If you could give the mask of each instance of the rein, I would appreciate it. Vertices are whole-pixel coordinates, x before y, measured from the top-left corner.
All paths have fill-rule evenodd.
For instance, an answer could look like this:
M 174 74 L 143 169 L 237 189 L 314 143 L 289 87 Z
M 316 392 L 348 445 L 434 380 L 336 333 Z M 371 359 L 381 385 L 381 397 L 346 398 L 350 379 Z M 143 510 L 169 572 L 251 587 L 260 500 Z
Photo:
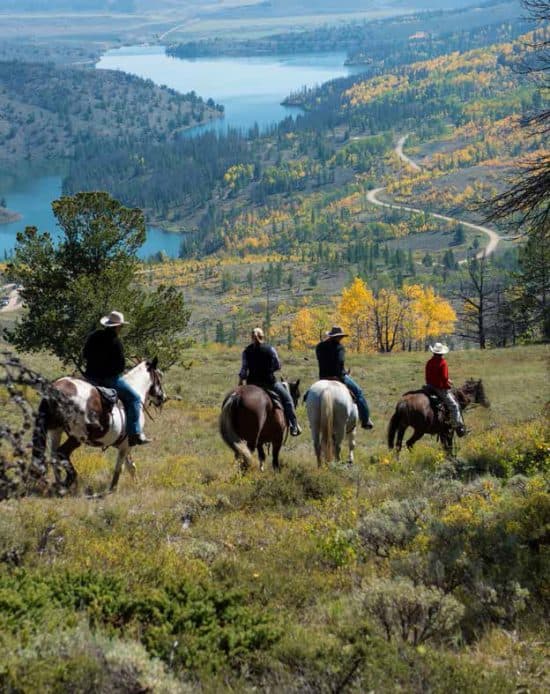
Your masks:
M 143 401 L 142 406 L 142 408 L 144 412 L 149 418 L 153 423 L 155 420 L 150 411 L 150 409 Z

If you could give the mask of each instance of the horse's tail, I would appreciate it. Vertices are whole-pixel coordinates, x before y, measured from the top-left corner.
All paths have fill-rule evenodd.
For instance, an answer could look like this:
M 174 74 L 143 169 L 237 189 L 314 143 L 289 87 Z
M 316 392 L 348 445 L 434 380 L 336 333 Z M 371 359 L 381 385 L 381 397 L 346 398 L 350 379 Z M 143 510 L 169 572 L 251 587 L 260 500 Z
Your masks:
M 321 454 L 324 458 L 326 462 L 332 461 L 334 457 L 333 417 L 334 416 L 333 405 L 333 399 L 331 390 L 327 388 L 322 392 L 320 400 L 320 442 Z
M 390 420 L 388 431 L 388 445 L 389 449 L 394 449 L 394 444 L 395 436 L 398 430 L 401 417 L 400 408 L 399 404 L 398 404 L 395 411 Z
M 220 433 L 224 441 L 234 452 L 237 456 L 241 456 L 244 460 L 249 467 L 253 461 L 252 455 L 245 441 L 240 437 L 235 428 L 235 415 L 241 403 L 241 396 L 237 393 L 232 393 L 223 404 L 219 422 Z

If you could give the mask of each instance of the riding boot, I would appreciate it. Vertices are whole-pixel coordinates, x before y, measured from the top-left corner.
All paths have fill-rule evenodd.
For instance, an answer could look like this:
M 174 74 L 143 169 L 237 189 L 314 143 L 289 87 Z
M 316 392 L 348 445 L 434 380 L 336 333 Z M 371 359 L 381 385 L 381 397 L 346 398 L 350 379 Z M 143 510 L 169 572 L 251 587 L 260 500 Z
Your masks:
M 289 430 L 291 436 L 297 436 L 301 434 L 302 430 L 299 424 L 298 424 L 296 415 L 293 407 L 285 408 L 285 415 L 289 424 Z
M 128 436 L 128 441 L 130 448 L 138 445 L 144 445 L 153 441 L 148 438 L 142 433 L 135 433 Z

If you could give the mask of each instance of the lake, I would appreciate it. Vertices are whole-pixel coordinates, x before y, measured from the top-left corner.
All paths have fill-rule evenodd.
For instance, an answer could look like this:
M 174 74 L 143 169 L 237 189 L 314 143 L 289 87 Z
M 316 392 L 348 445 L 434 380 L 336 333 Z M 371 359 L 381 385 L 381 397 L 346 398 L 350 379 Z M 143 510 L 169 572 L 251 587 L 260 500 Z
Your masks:
M 280 105 L 284 98 L 305 85 L 310 87 L 361 70 L 356 68 L 344 66 L 346 55 L 342 52 L 302 55 L 241 58 L 214 58 L 183 60 L 167 56 L 162 46 L 134 46 L 112 50 L 105 53 L 97 64 L 98 69 L 121 70 L 169 87 L 183 93 L 194 91 L 205 99 L 210 97 L 225 106 L 224 118 L 188 131 L 188 135 L 210 128 L 222 131 L 230 127 L 248 129 L 256 123 L 262 128 L 277 122 L 299 110 Z M 63 173 L 61 165 L 57 170 L 35 176 L 29 169 L 28 174 L 16 178 L 0 177 L 0 196 L 5 198 L 9 209 L 20 212 L 22 220 L 0 226 L 0 259 L 13 248 L 16 233 L 28 225 L 33 225 L 44 231 L 56 232 L 50 202 L 61 195 Z M 139 253 L 144 259 L 162 250 L 172 257 L 177 257 L 181 242 L 180 235 L 149 227 L 147 240 Z

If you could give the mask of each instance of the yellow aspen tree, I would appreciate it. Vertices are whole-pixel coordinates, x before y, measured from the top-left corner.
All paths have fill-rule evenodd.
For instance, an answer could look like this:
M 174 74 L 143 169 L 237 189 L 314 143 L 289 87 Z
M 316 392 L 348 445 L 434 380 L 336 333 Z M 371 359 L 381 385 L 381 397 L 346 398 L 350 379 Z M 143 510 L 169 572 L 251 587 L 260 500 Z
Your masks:
M 425 287 L 420 297 L 415 303 L 415 309 L 418 315 L 418 338 L 425 343 L 432 339 L 445 334 L 452 334 L 454 331 L 454 326 L 457 319 L 456 314 L 451 304 L 441 297 L 437 295 L 432 287 Z
M 407 300 L 407 304 L 402 323 L 401 330 L 401 335 L 402 349 L 411 351 L 415 345 L 419 342 L 419 334 L 422 332 L 421 327 L 421 317 L 418 309 L 420 300 L 423 295 L 424 291 L 423 287 L 417 284 L 404 286 L 402 291 L 404 296 Z
M 356 277 L 350 287 L 343 289 L 341 298 L 338 307 L 339 316 L 343 327 L 352 337 L 351 348 L 358 352 L 368 350 L 372 345 L 372 333 L 370 327 L 374 297 L 362 279 Z
M 319 335 L 317 322 L 312 311 L 306 307 L 302 307 L 297 313 L 292 322 L 291 327 L 292 342 L 294 347 L 298 349 L 303 349 L 312 347 L 318 340 Z
M 409 304 L 409 300 L 403 292 L 399 294 L 393 291 L 382 289 L 375 298 L 372 311 L 376 343 L 378 351 L 386 353 L 392 352 L 399 343 L 404 318 Z

